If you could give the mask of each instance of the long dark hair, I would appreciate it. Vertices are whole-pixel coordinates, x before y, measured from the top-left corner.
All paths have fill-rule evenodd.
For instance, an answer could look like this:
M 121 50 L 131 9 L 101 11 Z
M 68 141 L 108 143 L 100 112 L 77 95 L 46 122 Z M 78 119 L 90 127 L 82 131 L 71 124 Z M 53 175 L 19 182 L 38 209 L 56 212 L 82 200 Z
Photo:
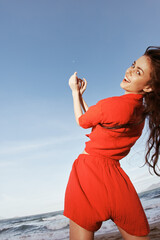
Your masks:
M 144 116 L 147 118 L 150 131 L 149 137 L 147 143 L 147 150 L 145 158 L 145 163 L 149 165 L 149 168 L 153 169 L 154 173 L 158 176 L 160 176 L 160 169 L 158 166 L 158 162 L 160 151 L 160 47 L 155 47 L 151 46 L 146 49 L 144 56 L 145 56 L 149 57 L 151 64 L 151 78 L 149 82 L 148 83 L 149 85 L 152 89 L 152 91 L 144 94 Z

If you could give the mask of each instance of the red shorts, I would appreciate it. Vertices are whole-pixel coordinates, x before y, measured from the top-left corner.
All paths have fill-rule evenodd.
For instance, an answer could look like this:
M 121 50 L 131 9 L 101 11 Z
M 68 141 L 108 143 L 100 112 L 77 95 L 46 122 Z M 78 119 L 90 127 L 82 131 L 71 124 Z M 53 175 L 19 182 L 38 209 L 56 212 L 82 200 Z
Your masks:
M 123 229 L 131 235 L 140 236 L 148 235 L 149 231 L 149 226 L 145 214 L 138 196 L 129 178 L 120 166 L 119 161 L 84 154 L 80 154 L 78 158 L 74 162 L 66 190 L 65 199 L 64 215 L 82 227 L 90 231 L 95 232 L 100 228 L 103 221 L 110 219 L 115 222 L 116 225 Z

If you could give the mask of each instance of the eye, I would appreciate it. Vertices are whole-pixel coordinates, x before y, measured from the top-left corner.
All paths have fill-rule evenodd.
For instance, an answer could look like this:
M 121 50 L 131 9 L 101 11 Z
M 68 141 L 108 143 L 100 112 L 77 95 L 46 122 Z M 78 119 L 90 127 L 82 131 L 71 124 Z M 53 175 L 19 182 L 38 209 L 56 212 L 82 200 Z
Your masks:
M 137 74 L 140 75 L 141 75 L 140 71 L 138 70 L 137 69 Z

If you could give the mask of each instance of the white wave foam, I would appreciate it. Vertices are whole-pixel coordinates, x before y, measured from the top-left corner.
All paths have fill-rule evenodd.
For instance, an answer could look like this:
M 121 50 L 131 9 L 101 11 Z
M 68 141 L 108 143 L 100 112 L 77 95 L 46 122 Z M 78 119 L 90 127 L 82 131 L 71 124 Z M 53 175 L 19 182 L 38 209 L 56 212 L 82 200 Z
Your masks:
M 47 223 L 43 226 L 47 227 L 48 230 L 59 230 L 67 227 L 68 225 L 69 227 L 69 220 L 67 219 L 64 220 L 63 218 L 63 221 L 59 221 L 53 222 L 55 221 Z
M 43 221 L 48 221 L 59 220 L 64 219 L 66 218 L 62 215 L 57 215 L 55 216 L 46 218 L 42 218 Z
M 2 237 L 1 240 L 9 240 L 7 239 L 12 240 L 52 240 L 50 239 L 59 240 L 69 240 L 69 231 L 62 231 L 64 232 L 47 233 L 47 234 L 42 233 L 38 233 L 34 234 L 36 233 L 26 234 L 21 234 L 19 237 L 18 235 L 13 237 L 13 236 Z

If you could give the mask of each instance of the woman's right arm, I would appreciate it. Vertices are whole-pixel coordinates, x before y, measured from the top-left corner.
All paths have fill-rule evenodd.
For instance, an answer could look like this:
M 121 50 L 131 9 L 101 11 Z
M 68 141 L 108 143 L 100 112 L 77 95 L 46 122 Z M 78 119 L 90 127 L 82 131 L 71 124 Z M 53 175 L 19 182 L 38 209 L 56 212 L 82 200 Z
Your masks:
M 78 80 L 79 82 L 80 93 L 80 97 L 81 105 L 85 113 L 87 111 L 89 107 L 88 106 L 86 102 L 85 101 L 82 96 L 84 92 L 85 91 L 87 86 L 87 82 L 85 78 L 83 78 L 83 80 L 79 78 Z
M 88 109 L 89 108 L 87 104 L 83 98 L 81 94 L 80 93 L 80 98 L 82 109 L 83 107 L 83 109 L 85 113 Z

